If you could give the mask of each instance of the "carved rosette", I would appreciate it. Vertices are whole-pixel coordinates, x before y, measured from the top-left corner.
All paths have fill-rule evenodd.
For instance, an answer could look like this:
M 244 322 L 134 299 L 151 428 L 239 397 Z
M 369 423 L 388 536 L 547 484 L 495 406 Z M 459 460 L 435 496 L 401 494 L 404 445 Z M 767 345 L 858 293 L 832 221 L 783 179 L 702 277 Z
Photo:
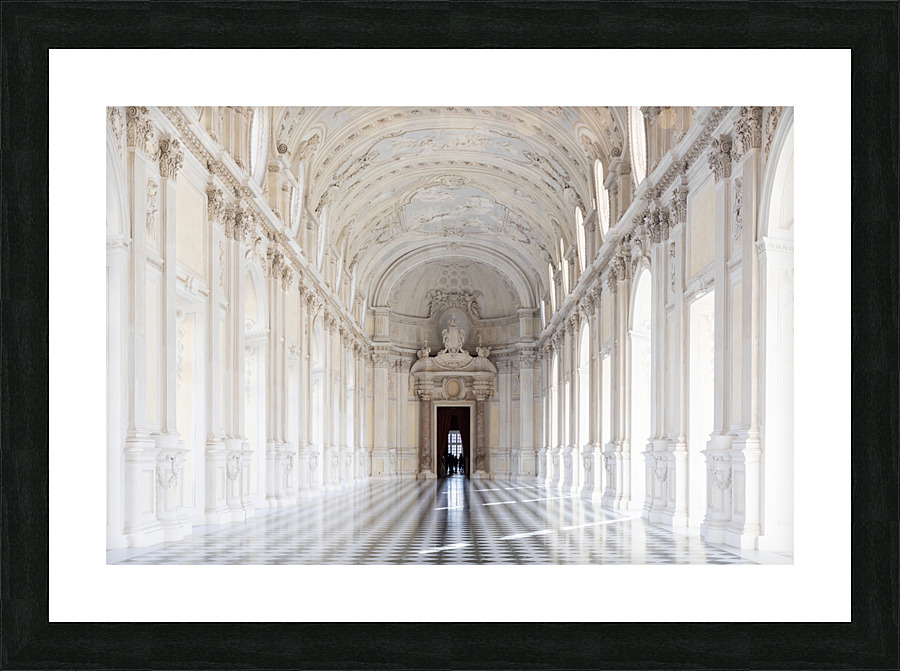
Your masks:
M 183 146 L 179 140 L 162 139 L 159 143 L 156 155 L 159 167 L 160 177 L 176 180 L 178 171 L 182 167 L 184 158 Z
M 733 141 L 728 135 L 722 135 L 719 139 L 713 140 L 710 146 L 710 151 L 708 157 L 709 166 L 714 172 L 716 182 L 731 177 Z

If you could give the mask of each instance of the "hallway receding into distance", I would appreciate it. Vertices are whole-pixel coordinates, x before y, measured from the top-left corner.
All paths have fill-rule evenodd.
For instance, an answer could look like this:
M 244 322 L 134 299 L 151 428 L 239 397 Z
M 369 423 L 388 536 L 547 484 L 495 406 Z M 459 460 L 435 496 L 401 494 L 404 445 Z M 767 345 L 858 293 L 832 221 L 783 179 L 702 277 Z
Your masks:
M 791 563 L 789 556 L 765 552 L 736 550 L 703 542 L 697 534 L 679 533 L 648 524 L 637 511 L 611 511 L 576 496 L 559 494 L 541 485 L 471 481 L 459 474 L 444 479 L 405 482 L 377 481 L 345 492 L 329 492 L 318 498 L 302 501 L 297 507 L 265 511 L 241 525 L 202 528 L 183 540 L 143 549 L 109 550 L 108 563 L 139 564 L 649 564 L 718 564 Z
M 107 107 L 106 546 L 108 562 L 155 563 L 791 563 L 794 549 L 794 159 L 793 108 L 780 106 L 423 107 L 181 106 Z

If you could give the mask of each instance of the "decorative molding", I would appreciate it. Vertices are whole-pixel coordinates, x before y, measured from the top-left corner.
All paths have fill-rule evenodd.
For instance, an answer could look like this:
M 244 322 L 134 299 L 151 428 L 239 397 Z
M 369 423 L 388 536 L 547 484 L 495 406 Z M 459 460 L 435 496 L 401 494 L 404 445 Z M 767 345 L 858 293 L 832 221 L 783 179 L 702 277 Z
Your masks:
M 743 220 L 743 189 L 742 180 L 738 178 L 734 182 L 734 200 L 732 210 L 732 239 L 735 244 L 741 239 Z
M 120 108 L 116 106 L 107 107 L 107 120 L 112 131 L 115 142 L 117 153 L 120 160 L 124 160 L 124 150 L 123 141 L 125 134 L 124 123 L 124 119 Z
M 146 230 L 148 238 L 157 242 L 157 235 L 156 231 L 157 225 L 159 187 L 155 180 L 149 179 L 147 183 L 146 220 Z
M 107 238 L 106 245 L 108 250 L 120 249 L 127 250 L 130 248 L 131 243 L 131 239 L 126 236 L 117 236 L 115 237 Z
M 784 108 L 781 106 L 774 106 L 769 109 L 766 119 L 765 125 L 766 141 L 764 152 L 766 161 L 768 161 L 772 141 L 774 137 L 777 126 Z

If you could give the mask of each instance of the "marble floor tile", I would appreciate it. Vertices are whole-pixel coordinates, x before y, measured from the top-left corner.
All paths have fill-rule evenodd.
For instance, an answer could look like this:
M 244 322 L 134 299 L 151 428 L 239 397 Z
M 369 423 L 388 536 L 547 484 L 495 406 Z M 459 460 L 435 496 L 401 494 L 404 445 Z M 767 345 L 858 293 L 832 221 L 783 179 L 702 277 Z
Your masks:
M 675 532 L 648 524 L 636 511 L 611 511 L 577 497 L 561 495 L 538 483 L 506 486 L 488 481 L 469 481 L 460 475 L 437 481 L 376 481 L 344 491 L 326 492 L 316 499 L 302 500 L 296 507 L 263 511 L 246 522 L 218 527 L 200 527 L 184 540 L 141 549 L 107 551 L 107 562 L 111 564 L 529 564 L 735 564 L 792 563 L 792 557 L 770 553 L 740 551 L 703 542 L 694 531 Z

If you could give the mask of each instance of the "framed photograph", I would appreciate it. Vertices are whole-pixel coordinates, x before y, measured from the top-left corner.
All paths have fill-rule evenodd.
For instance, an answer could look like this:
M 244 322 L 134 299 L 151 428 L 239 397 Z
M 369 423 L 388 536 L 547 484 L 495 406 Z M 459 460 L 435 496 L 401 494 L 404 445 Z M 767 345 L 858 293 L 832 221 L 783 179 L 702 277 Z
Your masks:
M 896 667 L 895 617 L 896 493 L 896 392 L 895 253 L 872 241 L 896 238 L 896 119 L 896 5 L 877 2 L 809 5 L 717 3 L 334 3 L 24 4 L 3 5 L 3 317 L 3 666 L 10 668 L 89 665 L 101 668 L 703 668 Z M 838 266 L 867 282 L 834 282 Z

